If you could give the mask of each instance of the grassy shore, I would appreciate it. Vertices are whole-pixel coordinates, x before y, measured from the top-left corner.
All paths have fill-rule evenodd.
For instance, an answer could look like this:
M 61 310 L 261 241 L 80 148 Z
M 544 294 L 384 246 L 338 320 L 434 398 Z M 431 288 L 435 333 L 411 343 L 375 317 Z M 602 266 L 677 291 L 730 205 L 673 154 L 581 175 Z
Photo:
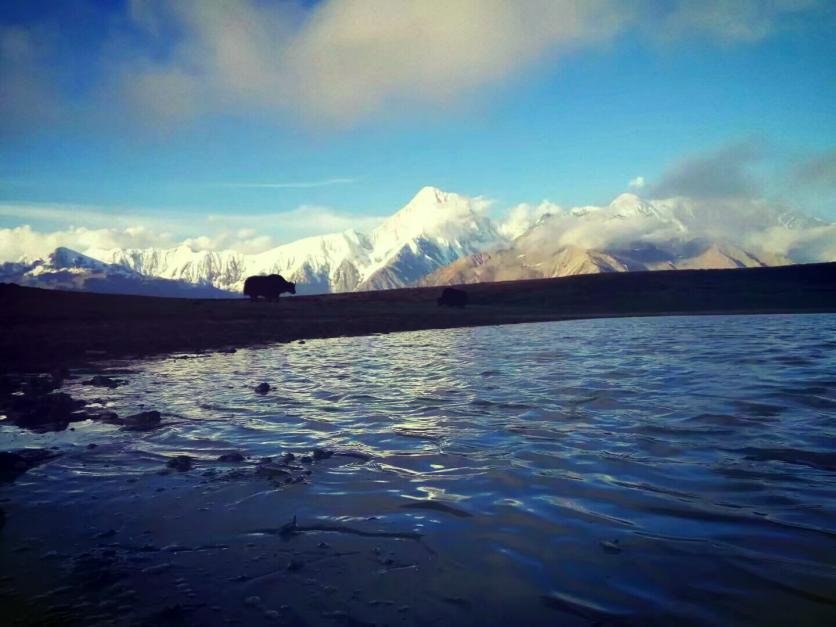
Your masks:
M 560 320 L 581 318 L 697 314 L 787 313 L 836 312 L 836 263 L 751 269 L 648 272 L 590 275 L 550 279 L 465 285 L 471 304 L 463 310 L 437 306 L 435 301 L 442 288 L 416 288 L 340 294 L 283 297 L 279 303 L 252 303 L 244 299 L 216 300 L 181 299 L 55 291 L 0 284 L 0 370 L 46 370 L 103 358 L 139 357 L 171 352 L 213 350 L 303 339 L 428 329 Z

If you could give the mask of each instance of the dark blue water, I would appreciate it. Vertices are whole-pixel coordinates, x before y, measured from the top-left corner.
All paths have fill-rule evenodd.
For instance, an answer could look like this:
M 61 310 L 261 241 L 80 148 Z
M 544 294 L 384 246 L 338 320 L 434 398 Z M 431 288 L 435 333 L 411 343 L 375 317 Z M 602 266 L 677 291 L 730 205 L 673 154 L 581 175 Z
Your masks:
M 294 514 L 309 521 L 373 521 L 379 529 L 421 531 L 430 549 L 488 584 L 466 588 L 473 605 L 487 599 L 530 604 L 585 623 L 676 621 L 700 624 L 824 624 L 836 616 L 836 315 L 788 315 L 592 320 L 331 339 L 183 359 L 172 358 L 129 364 L 138 371 L 119 389 L 94 392 L 75 382 L 65 390 L 78 397 L 98 396 L 121 415 L 144 408 L 162 409 L 166 426 L 153 432 L 126 434 L 109 425 L 83 423 L 73 432 L 40 436 L 3 430 L 5 444 L 58 445 L 68 454 L 31 474 L 32 491 L 71 507 L 76 493 L 48 497 L 51 482 L 64 481 L 80 490 L 109 478 L 154 472 L 170 455 L 186 453 L 209 463 L 221 453 L 236 449 L 254 457 L 317 447 L 368 453 L 373 461 L 320 466 L 308 484 L 293 487 Z M 245 507 L 250 521 L 275 493 L 253 479 L 250 492 L 226 508 Z M 261 397 L 252 392 L 253 384 L 269 381 L 274 391 Z M 100 448 L 90 453 L 84 445 L 94 441 Z

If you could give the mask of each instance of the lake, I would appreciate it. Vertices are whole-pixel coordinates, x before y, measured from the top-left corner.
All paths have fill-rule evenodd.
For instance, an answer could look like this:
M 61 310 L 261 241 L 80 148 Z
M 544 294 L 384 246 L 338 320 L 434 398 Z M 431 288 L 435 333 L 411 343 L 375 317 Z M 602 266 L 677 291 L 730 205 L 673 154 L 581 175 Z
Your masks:
M 172 612 L 192 624 L 262 620 L 282 623 L 499 624 L 823 624 L 836 619 L 836 315 L 763 315 L 600 319 L 315 340 L 221 354 L 187 355 L 109 365 L 125 384 L 110 391 L 69 380 L 62 390 L 124 415 L 151 408 L 163 412 L 163 426 L 140 433 L 89 420 L 59 433 L 37 434 L 0 426 L 0 449 L 57 446 L 63 455 L 0 488 L 8 518 L 0 551 L 8 596 L 24 616 L 26 598 L 38 593 L 58 607 L 78 605 L 94 619 L 131 621 Z M 294 453 L 288 474 L 259 472 L 260 459 Z M 177 454 L 193 458 L 191 470 L 164 474 L 167 461 Z M 218 462 L 218 456 L 236 451 L 247 457 L 239 463 Z M 112 580 L 88 582 L 90 572 L 112 572 Z M 266 395 L 252 391 L 262 381 L 272 386 Z M 308 464 L 312 449 L 327 451 Z

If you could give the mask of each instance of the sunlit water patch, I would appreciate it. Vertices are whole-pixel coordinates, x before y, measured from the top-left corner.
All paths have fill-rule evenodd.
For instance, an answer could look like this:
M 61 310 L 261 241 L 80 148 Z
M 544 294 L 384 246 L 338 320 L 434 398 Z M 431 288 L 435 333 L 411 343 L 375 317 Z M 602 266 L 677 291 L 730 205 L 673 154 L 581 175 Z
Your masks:
M 38 498 L 74 503 L 91 483 L 156 471 L 172 455 L 188 454 L 197 460 L 193 476 L 223 453 L 239 450 L 252 459 L 319 448 L 370 456 L 319 464 L 308 482 L 287 488 L 258 487 L 241 499 L 292 498 L 294 514 L 306 521 L 373 521 L 381 530 L 421 531 L 427 546 L 486 582 L 470 595 L 501 598 L 504 593 L 537 607 L 585 622 L 671 620 L 708 624 L 784 624 L 836 617 L 836 350 L 836 315 L 685 317 L 578 321 L 319 340 L 227 353 L 133 363 L 125 385 L 113 390 L 92 389 L 72 380 L 64 390 L 80 398 L 95 399 L 122 415 L 145 409 L 160 409 L 165 425 L 154 431 L 127 434 L 112 426 L 85 422 L 70 433 L 35 435 L 3 427 L 4 446 L 58 445 L 66 454 L 25 479 Z M 252 391 L 262 381 L 273 389 L 263 396 Z M 60 496 L 48 496 L 57 482 L 67 486 Z

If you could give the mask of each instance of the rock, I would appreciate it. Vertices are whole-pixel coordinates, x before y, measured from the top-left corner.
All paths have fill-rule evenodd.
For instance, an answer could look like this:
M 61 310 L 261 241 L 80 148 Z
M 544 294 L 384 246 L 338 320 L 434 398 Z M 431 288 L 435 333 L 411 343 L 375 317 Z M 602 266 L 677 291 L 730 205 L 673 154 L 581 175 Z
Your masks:
M 335 452 L 334 455 L 343 457 L 347 457 L 357 459 L 364 462 L 369 462 L 372 458 L 372 456 L 358 451 L 341 451 L 339 452 Z
M 137 413 L 118 420 L 118 424 L 122 424 L 124 430 L 135 431 L 145 431 L 160 427 L 161 417 L 160 411 L 152 410 Z
M 95 410 L 97 411 L 87 412 L 87 417 L 92 420 L 103 422 L 110 424 L 121 424 L 120 420 L 117 413 L 109 410 Z
M 18 476 L 31 468 L 51 459 L 59 456 L 60 454 L 47 449 L 20 449 L 13 451 L 0 452 L 0 481 L 12 481 Z
M 296 456 L 292 453 L 287 453 L 282 456 L 282 461 L 287 464 L 295 460 Z
M 262 382 L 255 387 L 254 390 L 257 394 L 265 395 L 269 392 L 271 388 L 269 384 L 265 382 Z
M 292 476 L 291 472 L 284 468 L 269 464 L 259 464 L 256 470 L 257 474 L 264 476 L 272 480 L 284 481 Z
M 313 459 L 309 456 L 303 456 L 300 458 L 300 462 L 304 464 L 308 464 L 312 463 Z
M 0 473 L 14 473 L 18 474 L 24 472 L 29 468 L 22 456 L 12 452 L 0 452 Z
M 60 392 L 53 392 L 46 394 L 25 393 L 10 396 L 5 399 L 4 410 L 10 421 L 17 426 L 37 431 L 57 431 L 66 429 L 70 422 L 87 419 L 85 413 L 78 411 L 85 405 L 84 401 L 73 399 L 70 395 Z
M 220 455 L 216 460 L 220 462 L 231 463 L 239 463 L 244 461 L 244 455 L 239 452 L 233 452 Z
M 295 515 L 294 515 L 291 521 L 281 526 L 278 531 L 278 534 L 282 537 L 286 538 L 294 535 L 298 533 L 297 526 L 297 519 Z
M 0 394 L 7 394 L 17 391 L 21 391 L 27 394 L 38 395 L 46 394 L 62 386 L 63 380 L 69 373 L 65 370 L 57 370 L 51 374 L 43 373 L 35 375 L 8 375 L 0 379 Z
M 333 456 L 335 452 L 317 448 L 313 450 L 312 455 L 313 459 L 317 461 L 327 459 Z
M 115 379 L 102 375 L 94 375 L 91 379 L 82 382 L 82 384 L 97 387 L 103 387 L 113 389 L 125 383 L 125 381 Z
M 191 457 L 187 455 L 178 455 L 168 460 L 166 466 L 179 472 L 184 472 L 190 470 L 193 465 L 193 461 Z

